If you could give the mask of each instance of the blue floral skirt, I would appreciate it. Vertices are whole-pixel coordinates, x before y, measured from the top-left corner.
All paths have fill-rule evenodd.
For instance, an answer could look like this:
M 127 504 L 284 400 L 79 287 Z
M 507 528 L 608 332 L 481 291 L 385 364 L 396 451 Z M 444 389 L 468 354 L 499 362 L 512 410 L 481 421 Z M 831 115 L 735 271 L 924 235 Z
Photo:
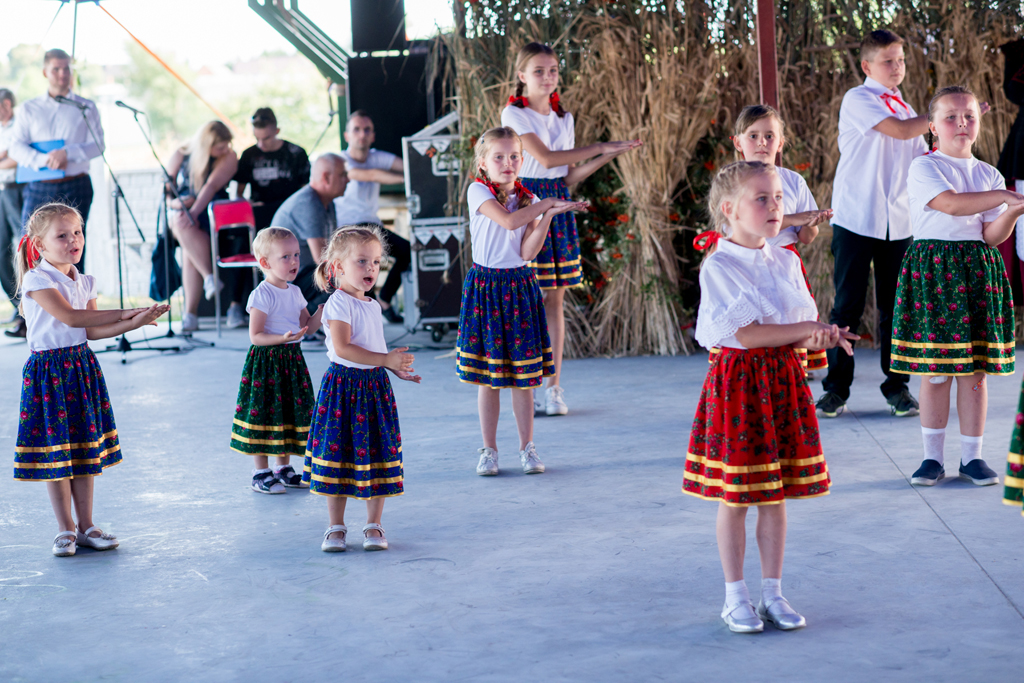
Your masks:
M 530 265 L 535 269 L 541 289 L 551 289 L 575 287 L 581 284 L 582 278 L 580 245 L 575 216 L 571 211 L 553 217 L 542 248 L 535 260 Z M 564 178 L 545 179 L 531 178 L 521 178 L 521 184 L 540 199 L 553 198 L 569 200 L 570 196 Z
M 389 379 L 384 368 L 361 369 L 332 363 L 323 376 L 310 430 L 302 479 L 309 484 L 312 493 L 328 496 L 367 499 L 402 495 L 404 491 L 401 435 L 396 403 Z
M 534 271 L 528 266 L 506 269 L 493 269 L 474 264 L 468 273 L 463 289 L 458 336 L 456 345 L 458 377 L 464 382 L 500 388 L 511 387 L 525 389 L 541 385 L 543 377 L 554 374 L 554 364 L 542 297 Z
M 21 480 L 39 480 L 50 481 L 98 475 L 106 468 L 122 461 L 117 431 L 103 374 L 96 357 L 86 343 L 75 346 L 31 353 L 24 367 L 19 426 L 15 452 L 14 478 Z
M 312 413 L 315 401 L 306 364 L 299 343 L 268 346 L 251 345 L 242 371 L 232 428 L 230 449 L 247 455 L 284 456 L 305 455 Z

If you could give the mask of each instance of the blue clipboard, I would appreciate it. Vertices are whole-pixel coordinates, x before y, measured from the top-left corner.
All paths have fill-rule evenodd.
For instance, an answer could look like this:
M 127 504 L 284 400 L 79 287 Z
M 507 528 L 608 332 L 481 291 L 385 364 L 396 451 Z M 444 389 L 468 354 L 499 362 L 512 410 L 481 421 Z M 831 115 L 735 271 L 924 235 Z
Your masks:
M 46 180 L 61 179 L 65 177 L 65 172 L 61 170 L 50 169 L 44 166 L 38 169 L 18 165 L 16 172 L 16 183 L 23 183 Z M 30 143 L 30 146 L 37 151 L 44 154 L 54 150 L 63 148 L 66 145 L 63 139 Z

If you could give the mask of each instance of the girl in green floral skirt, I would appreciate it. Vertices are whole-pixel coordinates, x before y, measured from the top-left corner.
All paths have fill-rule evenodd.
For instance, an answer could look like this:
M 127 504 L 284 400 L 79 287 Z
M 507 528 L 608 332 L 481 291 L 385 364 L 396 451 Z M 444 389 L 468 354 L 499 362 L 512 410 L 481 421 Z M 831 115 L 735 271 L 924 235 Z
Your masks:
M 1005 180 L 995 168 L 973 157 L 971 148 L 978 135 L 981 115 L 976 97 L 962 85 L 940 89 L 929 104 L 929 130 L 937 139 L 937 149 L 912 161 L 908 177 L 908 193 L 915 241 L 904 257 L 898 283 L 893 327 L 891 370 L 924 376 L 920 392 L 920 411 L 925 458 L 911 479 L 913 485 L 930 486 L 944 478 L 944 442 L 950 402 L 950 377 L 956 377 L 961 449 L 960 477 L 978 485 L 995 485 L 999 478 L 981 457 L 987 405 L 986 375 L 1011 375 L 1014 370 L 1014 320 L 1011 290 L 997 245 L 1008 238 L 1018 216 L 1024 214 L 1024 196 L 1005 190 Z
M 304 456 L 315 400 L 308 371 L 300 346 L 303 335 L 319 330 L 323 306 L 312 315 L 308 313 L 305 300 L 297 286 L 288 283 L 296 277 L 299 267 L 299 241 L 289 229 L 269 226 L 259 233 L 253 243 L 253 252 L 266 279 L 250 294 L 246 309 L 250 316 L 249 332 L 251 343 L 241 378 L 232 429 L 231 449 L 254 457 L 251 488 L 257 493 L 285 494 L 285 487 L 299 488 L 307 486 L 290 464 L 290 456 Z M 269 457 L 275 457 L 276 467 L 270 470 Z

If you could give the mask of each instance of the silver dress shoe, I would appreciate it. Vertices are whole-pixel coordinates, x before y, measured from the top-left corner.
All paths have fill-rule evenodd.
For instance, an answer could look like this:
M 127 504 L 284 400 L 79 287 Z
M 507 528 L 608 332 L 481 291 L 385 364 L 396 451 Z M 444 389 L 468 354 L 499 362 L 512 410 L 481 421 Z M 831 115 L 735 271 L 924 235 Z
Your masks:
M 735 633 L 761 633 L 764 629 L 764 624 L 754 613 L 753 605 L 748 602 L 736 606 L 731 611 L 727 611 L 728 605 L 723 606 L 722 618 L 729 628 L 729 630 Z
M 376 551 L 388 549 L 388 542 L 384 535 L 385 531 L 381 525 L 373 523 L 368 523 L 363 528 L 364 537 L 363 546 L 364 550 L 369 551 Z M 369 530 L 375 530 L 380 532 L 381 536 L 378 537 L 366 535 Z
M 346 551 L 347 547 L 346 543 L 347 529 L 346 525 L 332 525 L 326 531 L 324 535 L 324 539 L 321 546 L 322 551 L 327 552 L 342 552 Z M 330 538 L 331 534 L 339 532 L 343 535 L 339 538 Z
M 494 476 L 499 473 L 498 460 L 498 454 L 496 450 L 488 447 L 479 448 L 480 458 L 476 470 L 477 474 L 483 476 Z
M 98 528 L 94 526 L 87 529 L 85 533 L 80 532 L 76 532 L 76 542 L 79 547 L 88 547 L 98 551 L 110 550 L 118 547 L 119 543 L 115 536 L 103 532 Z M 94 531 L 99 531 L 101 536 L 95 537 L 89 536 Z
M 796 630 L 806 626 L 806 619 L 795 611 L 784 597 L 774 598 L 766 607 L 763 597 L 757 608 L 757 613 L 760 618 L 771 623 L 779 630 Z

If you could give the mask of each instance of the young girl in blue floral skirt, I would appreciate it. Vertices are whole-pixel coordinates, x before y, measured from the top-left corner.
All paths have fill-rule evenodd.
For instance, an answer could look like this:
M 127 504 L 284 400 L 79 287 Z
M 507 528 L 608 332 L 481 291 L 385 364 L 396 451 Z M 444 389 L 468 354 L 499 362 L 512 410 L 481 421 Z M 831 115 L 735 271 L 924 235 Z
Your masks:
M 307 447 L 303 476 L 313 493 L 328 497 L 329 524 L 321 548 L 326 552 L 346 551 L 345 509 L 348 497 L 367 501 L 367 523 L 363 528 L 365 550 L 385 550 L 389 546 L 381 522 L 384 499 L 404 494 L 402 440 L 394 395 L 385 368 L 401 379 L 419 383 L 421 379 L 412 368 L 413 358 L 405 346 L 387 351 L 380 304 L 365 294 L 375 286 L 385 246 L 381 228 L 375 224 L 340 227 L 332 236 L 314 275 L 318 287 L 323 291 L 335 290 L 321 312 L 325 325 L 327 354 L 331 362 L 321 381 Z
M 76 270 L 84 245 L 83 221 L 77 210 L 58 202 L 39 207 L 30 218 L 17 252 L 16 260 L 30 355 L 24 367 L 14 477 L 23 481 L 45 481 L 59 529 L 52 548 L 54 556 L 74 556 L 79 545 L 103 551 L 118 547 L 117 538 L 98 529 L 92 520 L 94 477 L 122 460 L 118 435 L 103 374 L 87 340 L 113 337 L 153 322 L 170 308 L 165 305 L 123 310 L 97 310 L 95 278 Z
M 531 389 L 540 385 L 544 376 L 552 376 L 554 364 L 543 302 L 535 272 L 526 264 L 538 255 L 553 218 L 588 205 L 552 197 L 538 199 L 517 180 L 523 159 L 522 142 L 513 129 L 507 127 L 488 130 L 477 141 L 473 166 L 479 175 L 467 193 L 474 264 L 467 275 L 463 289 L 457 345 L 457 372 L 462 381 L 478 385 L 478 404 L 484 445 L 479 451 L 478 474 L 487 476 L 499 474 L 496 434 L 500 410 L 500 388 L 512 388 L 512 404 L 519 433 L 519 454 L 524 473 L 531 474 L 545 471 L 533 443 L 533 407 Z
M 250 294 L 246 308 L 250 316 L 249 333 L 251 343 L 242 372 L 232 426 L 231 449 L 253 457 L 252 490 L 259 493 L 282 494 L 289 488 L 302 488 L 306 485 L 290 463 L 291 455 L 304 456 L 315 400 L 308 371 L 300 345 L 304 335 L 319 330 L 323 306 L 311 315 L 300 289 L 290 282 L 297 276 L 300 260 L 300 247 L 297 237 L 287 228 L 267 227 L 258 234 L 253 243 L 253 250 L 265 279 Z M 269 457 L 275 458 L 275 468 L 270 468 Z
M 521 49 L 516 62 L 517 80 L 516 90 L 501 114 L 501 123 L 520 134 L 524 146 L 521 183 L 526 190 L 542 200 L 551 198 L 569 201 L 569 187 L 580 182 L 619 155 L 641 145 L 640 140 L 597 143 L 583 147 L 575 147 L 574 117 L 562 107 L 557 90 L 559 79 L 558 57 L 550 46 L 532 41 Z M 560 383 L 565 331 L 563 303 L 566 289 L 577 286 L 582 282 L 580 245 L 574 214 L 567 212 L 553 217 L 540 251 L 530 259 L 544 294 L 544 305 L 552 345 L 553 367 L 543 401 L 535 392 L 534 410 L 539 414 L 564 415 L 568 412 Z
M 961 444 L 960 477 L 978 485 L 995 485 L 999 477 L 981 458 L 987 406 L 987 375 L 1008 375 L 1014 372 L 1014 317 L 1010 286 L 1001 255 L 995 247 L 1009 237 L 1017 217 L 1024 214 L 1024 196 L 1005 190 L 1005 180 L 995 168 L 973 157 L 972 146 L 979 133 L 981 114 L 976 97 L 962 86 L 939 89 L 929 104 L 928 118 L 931 133 L 937 137 L 937 149 L 911 162 L 907 183 L 914 242 L 905 254 L 898 280 L 893 324 L 891 370 L 923 376 L 920 393 L 920 414 L 925 458 L 910 480 L 913 485 L 932 486 L 944 477 L 944 441 L 950 406 L 950 377 L 955 377 Z

